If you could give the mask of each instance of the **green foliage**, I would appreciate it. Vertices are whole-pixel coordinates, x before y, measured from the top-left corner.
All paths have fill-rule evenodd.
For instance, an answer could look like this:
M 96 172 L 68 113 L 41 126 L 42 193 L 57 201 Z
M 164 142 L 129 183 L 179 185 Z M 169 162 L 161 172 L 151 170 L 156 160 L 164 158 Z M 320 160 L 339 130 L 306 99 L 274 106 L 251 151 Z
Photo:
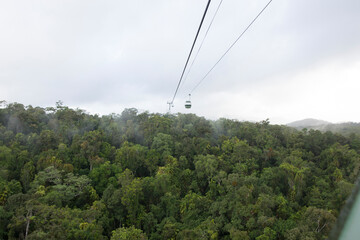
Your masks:
M 111 240 L 146 240 L 147 238 L 145 234 L 139 229 L 137 229 L 133 226 L 132 226 L 128 228 L 119 228 L 113 231 L 112 233 Z
M 97 224 L 96 219 L 88 218 L 85 211 L 83 212 L 77 209 L 63 208 L 57 208 L 53 206 L 35 204 L 31 206 L 28 204 L 25 209 L 19 209 L 16 213 L 16 218 L 13 218 L 10 224 L 11 228 L 9 235 L 10 238 L 22 238 L 23 233 L 27 239 L 79 239 L 106 239 L 102 234 L 103 229 L 102 229 L 101 225 Z M 26 227 L 28 223 L 31 229 L 26 235 Z
M 122 204 L 126 209 L 128 213 L 127 217 L 128 219 L 128 224 L 130 225 L 134 225 L 139 226 L 138 217 L 142 212 L 142 208 L 140 202 L 141 201 L 143 196 L 141 180 L 137 178 L 133 178 L 132 173 L 127 168 L 123 173 L 119 175 L 119 181 L 121 185 L 120 193 L 121 195 L 121 202 Z
M 126 109 L 119 115 L 100 116 L 87 114 L 84 110 L 69 108 L 59 101 L 55 107 L 45 108 L 26 106 L 17 103 L 5 104 L 0 110 L 0 239 L 243 239 L 247 240 L 294 239 L 323 239 L 327 237 L 341 209 L 351 192 L 360 170 L 360 137 L 357 133 L 342 135 L 314 130 L 299 131 L 285 126 L 271 125 L 268 120 L 255 123 L 224 119 L 210 121 L 192 114 L 162 115 L 145 112 L 140 113 L 135 109 Z
M 121 167 L 117 164 L 112 164 L 108 161 L 105 162 L 105 163 L 93 169 L 92 170 L 88 175 L 91 180 L 96 191 L 101 195 L 104 191 L 109 185 L 110 184 L 116 184 L 117 180 L 116 175 L 120 173 L 121 171 Z
M 119 163 L 120 165 L 123 169 L 127 168 L 134 172 L 135 174 L 139 172 L 139 174 L 144 172 L 144 165 L 147 154 L 147 148 L 138 144 L 134 145 L 129 143 L 130 142 L 125 141 L 120 149 L 116 150 L 116 153 L 115 162 Z

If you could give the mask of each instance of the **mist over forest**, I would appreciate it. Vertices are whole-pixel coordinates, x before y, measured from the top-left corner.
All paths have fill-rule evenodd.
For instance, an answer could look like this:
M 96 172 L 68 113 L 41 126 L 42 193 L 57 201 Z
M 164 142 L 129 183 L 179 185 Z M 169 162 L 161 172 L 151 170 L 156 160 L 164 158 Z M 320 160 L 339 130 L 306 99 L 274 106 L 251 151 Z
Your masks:
M 360 137 L 357 124 L 347 126 L 346 130 L 328 131 L 334 129 L 297 129 L 282 125 L 273 125 L 267 119 L 256 123 L 223 118 L 213 121 L 191 114 L 164 114 L 141 112 L 134 108 L 125 109 L 122 113 L 101 116 L 90 114 L 83 110 L 69 108 L 60 101 L 53 107 L 41 107 L 25 106 L 20 103 L 7 103 L 3 101 L 0 108 L 0 239 L 154 239 L 249 239 L 262 240 L 285 239 L 289 240 L 306 239 L 323 239 L 328 237 L 347 199 L 352 191 L 360 170 Z

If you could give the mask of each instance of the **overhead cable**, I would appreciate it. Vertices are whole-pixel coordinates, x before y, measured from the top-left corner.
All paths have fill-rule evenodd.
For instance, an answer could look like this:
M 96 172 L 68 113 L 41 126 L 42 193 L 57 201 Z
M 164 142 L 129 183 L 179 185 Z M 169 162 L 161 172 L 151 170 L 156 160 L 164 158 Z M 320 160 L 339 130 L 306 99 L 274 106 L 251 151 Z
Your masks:
M 202 47 L 205 40 L 211 27 L 214 20 L 218 12 L 223 1 L 224 0 L 221 0 L 219 4 L 211 21 L 207 29 L 203 39 L 197 52 L 189 68 L 189 69 L 186 74 L 182 83 L 182 85 L 184 84 L 187 79 L 192 68 Z
M 211 0 L 208 1 L 208 2 L 202 18 L 195 38 L 189 54 L 183 70 L 178 84 L 173 97 L 171 101 L 171 102 L 167 103 L 169 104 L 169 110 L 173 104 L 174 100 L 176 96 L 180 85 L 185 72 L 187 66 L 193 50 L 195 44 L 201 28 L 205 17 L 210 4 Z
M 217 65 L 227 54 L 238 41 L 247 31 L 252 25 L 259 17 L 265 10 L 270 4 L 273 0 L 270 0 L 265 6 L 251 22 L 240 35 L 230 46 L 225 52 L 213 66 L 205 75 L 192 90 L 190 93 L 193 93 L 197 88 L 210 73 Z

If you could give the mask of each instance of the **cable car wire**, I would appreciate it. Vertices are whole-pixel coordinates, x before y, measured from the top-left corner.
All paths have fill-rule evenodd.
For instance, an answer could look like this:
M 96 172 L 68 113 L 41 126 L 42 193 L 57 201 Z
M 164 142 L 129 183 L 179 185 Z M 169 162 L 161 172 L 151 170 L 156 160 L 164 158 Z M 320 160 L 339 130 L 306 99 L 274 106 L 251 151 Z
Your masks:
M 205 40 L 211 27 L 216 16 L 218 12 L 223 1 L 224 0 L 221 0 L 219 4 L 211 21 L 207 29 L 203 39 L 195 56 L 190 66 L 188 71 L 187 72 L 181 85 L 183 85 L 187 79 L 192 68 L 202 47 Z
M 187 66 L 193 50 L 195 44 L 201 28 L 205 17 L 209 7 L 211 0 L 208 0 L 208 2 L 205 10 L 203 15 L 199 26 L 198 29 L 196 36 L 193 43 L 189 54 L 183 70 L 178 84 L 171 102 L 168 102 L 169 106 L 169 110 L 170 109 L 172 105 L 173 107 L 173 103 L 176 96 L 181 83 L 183 77 Z
M 197 88 L 204 80 L 210 73 L 218 64 L 227 54 L 232 48 L 246 32 L 265 10 L 270 4 L 273 0 L 270 0 L 265 6 L 251 22 L 240 35 L 230 46 L 225 52 L 213 66 L 205 75 L 191 91 L 190 93 L 193 93 Z

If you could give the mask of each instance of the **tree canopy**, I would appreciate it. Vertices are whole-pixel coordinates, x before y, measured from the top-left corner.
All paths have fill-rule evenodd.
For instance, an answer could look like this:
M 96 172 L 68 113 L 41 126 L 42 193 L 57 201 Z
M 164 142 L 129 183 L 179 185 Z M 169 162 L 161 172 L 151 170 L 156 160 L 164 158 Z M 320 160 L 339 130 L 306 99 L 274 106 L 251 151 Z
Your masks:
M 273 125 L 267 120 L 256 123 L 225 119 L 211 121 L 193 114 L 157 114 L 145 112 L 140 113 L 135 109 L 126 109 L 119 115 L 113 114 L 105 116 L 92 115 L 80 109 L 72 109 L 58 102 L 55 107 L 46 108 L 27 106 L 17 103 L 6 104 L 0 111 L 0 239 L 217 239 L 252 239 L 256 240 L 273 239 L 323 239 L 327 237 L 359 174 L 360 166 L 360 137 L 356 133 L 344 135 L 307 129 L 299 130 L 284 126 Z

